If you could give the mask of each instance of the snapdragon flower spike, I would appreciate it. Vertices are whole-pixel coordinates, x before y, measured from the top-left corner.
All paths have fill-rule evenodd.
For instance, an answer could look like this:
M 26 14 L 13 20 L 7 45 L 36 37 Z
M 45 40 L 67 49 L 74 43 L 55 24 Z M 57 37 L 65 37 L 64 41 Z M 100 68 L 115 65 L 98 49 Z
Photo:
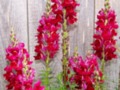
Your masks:
M 116 56 L 115 50 L 116 52 L 116 46 L 115 48 L 116 41 L 115 36 L 117 36 L 117 32 L 116 29 L 118 29 L 118 25 L 116 21 L 116 18 L 115 11 L 110 9 L 108 2 L 107 5 L 109 6 L 105 6 L 109 8 L 102 9 L 100 10 L 98 15 L 97 16 L 98 21 L 96 23 L 97 26 L 96 27 L 95 33 L 93 37 L 94 38 L 94 42 L 92 44 L 95 55 L 97 55 L 100 59 L 104 58 L 107 62 L 107 60 L 111 60 L 115 58 L 116 58 L 117 54 Z
M 50 15 L 48 16 L 45 14 L 44 14 L 41 19 L 40 22 L 40 24 L 37 31 L 38 31 L 37 38 L 37 43 L 38 43 L 35 47 L 36 57 L 35 55 L 35 60 L 46 60 L 47 56 L 48 56 L 47 54 L 49 53 L 49 57 L 52 58 L 54 57 L 57 52 L 59 48 L 59 37 L 58 30 L 59 30 L 61 26 L 60 26 L 59 22 L 56 21 L 56 17 L 52 14 L 48 14 Z
M 34 72 L 35 72 L 33 68 L 31 67 L 32 61 L 29 60 L 29 54 L 25 48 L 24 45 L 24 43 L 21 43 L 17 41 L 13 33 L 12 32 L 11 41 L 12 39 L 12 44 L 8 46 L 8 48 L 6 50 L 6 58 L 8 63 L 4 70 L 5 70 L 4 78 L 8 81 L 8 85 L 7 83 L 6 88 L 8 90 L 29 90 L 32 86 L 34 78 Z
M 15 46 L 11 45 L 6 49 L 7 54 L 6 57 L 6 58 L 9 64 L 8 65 L 4 70 L 7 72 L 4 75 L 5 79 L 7 80 L 9 84 L 7 86 L 7 90 L 11 89 L 16 90 L 28 90 L 26 89 L 31 88 L 34 78 L 34 69 L 32 68 L 31 67 L 32 62 L 30 61 L 29 60 L 29 55 L 25 48 L 24 47 L 24 43 L 17 43 Z
M 96 83 L 103 83 L 102 76 L 103 76 L 102 73 L 99 68 L 97 60 L 98 58 L 94 55 L 89 55 L 89 57 L 88 55 L 84 61 L 81 56 L 71 57 L 69 60 L 69 65 L 72 70 L 73 70 L 74 74 L 70 79 L 72 83 L 73 82 L 77 84 L 77 87 L 76 88 L 84 90 L 95 90 L 95 87 Z
M 77 16 L 76 7 L 80 5 L 75 1 L 77 0 L 51 0 L 52 2 L 53 3 L 51 9 L 52 7 L 52 12 L 53 12 L 62 24 L 63 20 L 63 10 L 67 11 L 66 12 L 66 16 L 65 17 L 67 21 L 68 26 L 69 25 L 74 24 L 77 20 Z

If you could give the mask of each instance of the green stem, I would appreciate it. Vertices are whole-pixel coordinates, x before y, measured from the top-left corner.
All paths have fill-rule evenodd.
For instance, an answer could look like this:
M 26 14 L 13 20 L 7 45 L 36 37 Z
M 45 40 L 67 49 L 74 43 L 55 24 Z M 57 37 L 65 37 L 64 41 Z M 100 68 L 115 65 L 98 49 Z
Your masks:
M 17 40 L 15 36 L 14 28 L 12 26 L 11 29 L 10 39 L 13 44 L 14 47 L 17 43 Z
M 50 83 L 49 79 L 50 69 L 49 64 L 50 58 L 49 57 L 49 53 L 47 53 L 47 58 L 45 63 L 46 69 L 46 77 L 45 75 L 46 84 L 45 82 L 46 90 L 50 90 Z
M 105 0 L 105 12 L 107 12 L 108 11 L 110 7 L 109 0 Z
M 105 62 L 104 57 L 102 60 L 101 66 L 101 70 L 103 73 L 104 74 Z
M 101 70 L 103 74 L 102 79 L 103 80 L 105 81 L 105 56 L 104 49 L 104 45 L 103 48 L 103 52 L 102 56 L 103 56 L 101 64 Z M 105 84 L 104 82 L 101 86 L 101 90 L 105 90 L 106 86 L 105 88 Z
M 49 78 L 50 70 L 50 65 L 49 67 L 50 59 L 49 52 L 45 52 L 47 53 L 47 58 L 45 62 L 46 69 L 45 74 L 45 90 L 50 90 L 50 82 Z M 48 17 L 51 10 L 51 1 L 49 0 L 47 0 L 46 7 L 46 13 Z
M 67 78 L 66 80 L 67 76 L 67 72 L 68 68 L 67 69 L 68 63 L 68 46 L 69 48 L 68 43 L 68 39 L 69 37 L 67 29 L 67 25 L 66 14 L 66 10 L 63 10 L 63 16 L 64 20 L 63 25 L 63 30 L 62 37 L 63 35 L 62 40 L 62 50 L 63 54 L 62 57 L 63 55 L 62 59 L 63 71 L 63 82 L 65 87 L 67 84 Z
M 46 7 L 46 12 L 48 16 L 51 10 L 51 7 L 50 0 L 47 0 Z

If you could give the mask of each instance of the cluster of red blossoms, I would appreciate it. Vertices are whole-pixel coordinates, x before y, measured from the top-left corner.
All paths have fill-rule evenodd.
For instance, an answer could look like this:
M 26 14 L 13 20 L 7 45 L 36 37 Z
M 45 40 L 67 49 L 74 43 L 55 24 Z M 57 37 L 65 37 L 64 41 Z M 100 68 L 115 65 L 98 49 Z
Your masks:
M 53 14 L 48 15 L 50 16 L 45 15 L 41 17 L 43 18 L 40 20 L 40 26 L 38 28 L 37 41 L 38 45 L 35 46 L 35 51 L 37 55 L 35 56 L 35 60 L 40 60 L 38 59 L 45 60 L 46 60 L 47 56 L 51 57 L 49 58 L 53 58 L 57 51 L 58 51 L 59 47 L 59 37 L 58 30 L 60 27 L 60 25 L 56 18 Z
M 65 8 L 66 12 L 66 17 L 65 17 L 67 21 L 68 24 L 72 24 L 77 20 L 76 18 L 77 14 L 76 16 L 76 12 L 75 10 L 77 5 L 78 5 L 75 0 L 51 0 L 52 3 L 51 8 L 51 13 L 50 11 L 49 15 L 44 14 L 41 19 L 40 22 L 40 24 L 37 31 L 38 31 L 37 38 L 37 43 L 38 43 L 35 47 L 36 57 L 35 55 L 35 60 L 46 60 L 47 56 L 50 56 L 48 57 L 53 58 L 58 50 L 59 48 L 59 35 L 58 31 L 61 27 L 62 26 L 64 17 L 63 16 L 63 11 Z
M 96 23 L 97 24 L 96 31 L 94 35 L 94 42 L 92 44 L 94 51 L 95 55 L 97 55 L 100 59 L 104 58 L 106 60 L 110 60 L 114 58 L 116 58 L 116 54 L 115 53 L 116 49 L 115 46 L 116 42 L 115 37 L 117 34 L 116 29 L 118 28 L 118 24 L 116 22 L 116 16 L 114 11 L 110 9 L 107 10 L 107 11 L 103 9 L 99 11 L 99 15 L 97 16 L 98 20 Z
M 8 62 L 8 65 L 6 66 L 4 70 L 5 70 L 5 72 L 4 76 L 7 81 L 8 81 L 7 90 L 44 90 L 44 87 L 41 87 L 39 84 L 39 88 L 42 88 L 40 89 L 34 89 L 36 88 L 35 86 L 40 82 L 38 82 L 33 86 L 35 87 L 32 87 L 34 79 L 34 75 L 35 71 L 34 70 L 31 66 L 32 62 L 29 59 L 29 55 L 27 51 L 24 47 L 24 43 L 19 43 L 10 45 L 9 46 L 6 50 L 6 58 Z
M 78 85 L 77 86 L 76 88 L 84 90 L 95 90 L 95 87 L 96 83 L 103 83 L 102 77 L 103 75 L 99 68 L 97 60 L 98 59 L 97 57 L 93 55 L 89 55 L 84 61 L 81 56 L 73 57 L 72 56 L 69 60 L 70 68 L 73 70 L 74 74 L 70 80 L 72 81 L 70 82 L 74 82 Z
M 64 18 L 65 18 L 67 20 L 67 24 L 69 25 L 75 23 L 77 20 L 77 16 L 76 7 L 80 5 L 75 1 L 77 0 L 51 0 L 53 4 L 51 7 L 52 8 L 52 12 L 56 15 L 56 17 L 60 19 L 60 20 L 62 23 Z M 63 16 L 64 11 L 63 13 L 64 9 L 66 12 L 66 16 L 64 17 Z

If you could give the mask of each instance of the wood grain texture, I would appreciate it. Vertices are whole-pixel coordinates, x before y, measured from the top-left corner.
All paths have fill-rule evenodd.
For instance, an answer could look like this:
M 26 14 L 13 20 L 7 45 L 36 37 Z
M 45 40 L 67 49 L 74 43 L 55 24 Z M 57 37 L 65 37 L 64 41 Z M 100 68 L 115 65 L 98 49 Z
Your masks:
M 85 8 L 86 6 L 86 13 L 85 11 L 86 19 L 86 25 L 84 31 L 85 29 L 85 42 L 84 40 L 85 44 L 85 48 L 84 46 L 85 49 L 85 53 L 84 51 L 85 55 L 89 52 L 93 53 L 92 52 L 92 49 L 91 44 L 93 41 L 93 34 L 95 26 L 95 22 L 94 24 L 95 20 L 95 0 L 86 0 L 85 4 L 86 2 Z M 83 16 L 84 16 L 84 15 L 83 14 Z
M 79 13 L 78 11 L 78 21 L 76 25 L 76 26 L 73 27 L 73 29 L 71 29 L 70 34 L 70 54 L 72 55 L 74 51 L 74 49 L 77 45 L 78 49 L 79 54 L 83 56 L 84 58 L 88 50 L 91 50 L 91 45 L 93 38 L 92 40 L 93 36 L 94 20 L 94 0 L 88 1 L 90 0 L 81 0 L 79 1 L 80 5 L 78 9 Z
M 10 5 L 10 4 L 11 3 L 6 0 L 0 0 L 0 3 L 2 3 L 2 5 L 0 5 L 0 90 L 5 90 L 5 80 L 3 78 L 4 68 L 6 65 L 5 56 L 6 52 L 5 54 L 5 49 L 9 43 L 9 28 L 8 30 L 9 27 L 7 21 L 7 15 L 8 9 Z
M 10 6 L 10 1 L 4 0 L 0 0 L 0 3 L 2 3 L 0 6 L 0 90 L 5 90 L 5 80 L 3 79 L 4 67 L 6 66 L 5 53 L 6 55 L 5 50 L 5 49 L 9 43 L 9 28 L 8 24 L 7 19 L 8 10 Z
M 69 35 L 70 39 L 69 44 L 70 45 L 69 49 L 70 55 L 73 55 L 74 51 L 77 46 L 78 50 L 78 53 L 82 56 L 84 56 L 85 49 L 84 48 L 85 45 L 84 40 L 84 36 L 85 38 L 84 34 L 85 30 L 84 32 L 85 28 L 82 27 L 85 27 L 86 22 L 85 19 L 86 21 L 86 16 L 83 16 L 83 14 L 85 11 L 85 6 L 84 8 L 85 2 L 85 0 L 79 0 L 78 2 L 80 5 L 77 9 L 78 14 L 77 15 L 78 20 L 77 23 L 76 22 L 73 26 L 69 27 Z
M 10 28 L 11 24 L 14 28 L 16 33 L 17 33 L 17 37 L 19 41 L 23 41 L 26 45 L 27 48 L 27 24 L 26 20 L 27 22 L 26 16 L 27 18 L 26 9 L 26 0 L 0 0 L 0 90 L 6 90 L 5 88 L 5 84 L 6 84 L 4 79 L 3 78 L 3 74 L 5 73 L 4 70 L 5 65 L 6 67 L 6 63 L 5 54 L 6 56 L 5 48 L 9 46 L 8 45 L 10 42 L 9 38 L 10 32 Z M 7 18 L 10 17 L 10 20 Z

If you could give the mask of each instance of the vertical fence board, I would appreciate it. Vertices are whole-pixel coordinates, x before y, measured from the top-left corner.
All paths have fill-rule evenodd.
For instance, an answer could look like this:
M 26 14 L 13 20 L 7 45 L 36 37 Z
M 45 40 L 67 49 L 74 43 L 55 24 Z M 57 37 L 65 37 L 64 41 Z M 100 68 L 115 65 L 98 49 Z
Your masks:
M 73 28 L 75 28 L 73 32 L 73 30 L 70 31 L 70 47 L 71 51 L 70 49 L 71 53 L 70 51 L 71 55 L 72 55 L 74 51 L 74 49 L 77 45 L 78 48 L 78 51 L 80 54 L 81 55 L 84 57 L 87 51 L 91 49 L 91 46 L 90 45 L 92 41 L 94 24 L 94 0 L 88 1 L 90 0 L 80 0 L 79 3 L 80 3 L 80 7 L 77 9 L 79 10 L 78 15 L 78 21 L 76 27 Z
M 80 55 L 84 56 L 85 48 L 84 50 L 85 42 L 84 44 L 85 37 L 85 33 L 84 35 L 85 31 L 86 27 L 85 29 L 86 25 L 86 10 L 85 6 L 86 2 L 85 4 L 86 1 L 84 0 L 80 0 L 79 3 L 80 3 L 80 7 L 78 8 L 79 12 L 78 10 L 78 17 L 77 28 L 75 28 L 73 32 L 73 30 L 70 31 L 70 50 L 73 55 L 74 49 L 77 45 L 78 49 L 78 51 Z
M 93 34 L 95 26 L 95 22 L 94 24 L 95 20 L 94 21 L 95 14 L 94 16 L 95 12 L 95 0 L 86 0 L 86 7 L 85 5 L 86 9 L 86 14 L 85 12 L 86 16 L 86 28 L 84 29 L 85 31 L 85 42 L 84 40 L 85 44 L 85 48 L 84 46 L 85 50 L 85 53 L 84 51 L 85 55 L 88 53 L 89 50 L 92 54 L 92 49 L 91 51 L 92 47 L 91 49 L 91 44 L 93 41 Z
M 11 24 L 14 28 L 16 33 L 17 33 L 17 37 L 19 41 L 21 41 L 25 42 L 27 48 L 27 24 L 26 20 L 27 22 L 26 16 L 27 18 L 26 9 L 26 0 L 0 0 L 0 90 L 6 90 L 5 87 L 5 81 L 3 77 L 4 71 L 4 67 L 6 66 L 5 53 L 6 55 L 5 50 L 5 49 L 8 45 L 10 43 L 9 39 L 10 31 L 10 26 Z M 8 17 L 10 17 L 10 21 L 9 22 L 11 23 L 8 23 Z
M 10 5 L 10 2 L 6 0 L 1 0 L 3 1 L 0 0 L 0 3 L 2 3 L 0 6 L 0 90 L 5 90 L 5 82 L 3 78 L 4 68 L 6 66 L 5 55 L 5 46 L 6 48 L 9 42 L 9 28 L 8 30 L 9 26 L 8 28 L 7 17 L 7 12 Z

